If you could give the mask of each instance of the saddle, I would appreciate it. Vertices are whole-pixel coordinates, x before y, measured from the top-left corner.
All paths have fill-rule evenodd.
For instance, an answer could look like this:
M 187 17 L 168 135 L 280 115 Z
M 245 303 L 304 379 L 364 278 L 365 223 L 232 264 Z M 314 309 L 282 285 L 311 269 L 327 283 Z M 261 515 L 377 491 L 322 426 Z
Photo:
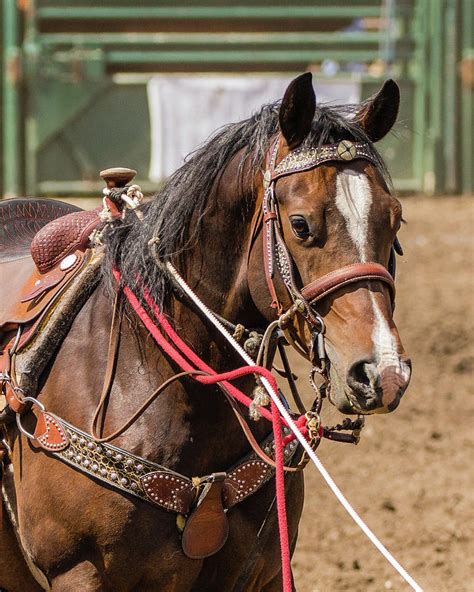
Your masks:
M 4 334 L 17 330 L 20 325 L 26 326 L 36 323 L 47 307 L 81 268 L 85 258 L 84 255 L 88 245 L 85 235 L 89 236 L 93 229 L 100 221 L 97 211 L 84 211 L 79 208 L 60 202 L 51 203 L 42 199 L 0 201 L 0 217 L 1 223 L 0 248 L 0 332 Z M 22 333 L 21 344 L 23 346 L 32 335 L 31 331 Z
M 13 387 L 15 380 L 11 356 L 31 347 L 33 342 L 55 320 L 61 324 L 61 332 L 64 337 L 72 321 L 68 324 L 55 311 L 65 299 L 78 310 L 85 300 L 82 293 L 86 293 L 86 283 L 75 280 L 93 264 L 97 268 L 97 256 L 91 248 L 91 236 L 102 221 L 101 214 L 105 210 L 111 220 L 122 213 L 116 202 L 109 200 L 101 207 L 89 212 L 63 202 L 46 199 L 13 199 L 0 202 L 0 394 L 4 396 L 11 411 L 18 413 L 23 411 L 25 406 L 17 395 L 18 388 Z M 107 191 L 116 191 L 118 197 L 136 172 L 129 169 L 109 169 L 100 173 L 107 183 Z M 98 282 L 98 274 L 89 273 L 89 286 Z M 0 399 L 0 422 L 2 417 L 2 403 Z M 82 294 L 70 294 L 73 288 Z

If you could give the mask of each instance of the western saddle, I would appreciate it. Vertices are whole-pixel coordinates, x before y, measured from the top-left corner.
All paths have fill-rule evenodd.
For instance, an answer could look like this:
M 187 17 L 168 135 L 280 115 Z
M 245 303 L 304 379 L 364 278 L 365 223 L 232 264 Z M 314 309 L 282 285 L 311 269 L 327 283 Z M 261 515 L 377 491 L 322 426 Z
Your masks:
M 12 356 L 25 349 L 46 325 L 51 315 L 75 277 L 87 266 L 91 259 L 94 233 L 100 225 L 122 215 L 124 204 L 135 208 L 139 198 L 131 199 L 129 189 L 133 188 L 132 195 L 137 195 L 138 185 L 128 185 L 137 172 L 131 169 L 114 168 L 100 172 L 108 187 L 104 191 L 103 206 L 91 211 L 86 211 L 63 202 L 46 199 L 13 199 L 0 201 L 0 422 L 13 413 L 23 412 L 25 406 L 12 379 Z

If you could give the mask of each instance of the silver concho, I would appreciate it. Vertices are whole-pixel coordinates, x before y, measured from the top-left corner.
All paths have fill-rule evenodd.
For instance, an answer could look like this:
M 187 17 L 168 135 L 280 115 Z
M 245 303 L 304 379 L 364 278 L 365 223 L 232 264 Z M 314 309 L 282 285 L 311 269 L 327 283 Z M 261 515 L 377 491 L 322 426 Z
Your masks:
M 61 261 L 59 266 L 62 271 L 65 271 L 69 269 L 76 263 L 77 259 L 77 255 L 73 254 L 67 256 Z
M 337 155 L 342 159 L 348 161 L 353 160 L 355 157 L 357 152 L 356 147 L 352 141 L 346 140 L 342 140 L 338 145 L 336 151 Z

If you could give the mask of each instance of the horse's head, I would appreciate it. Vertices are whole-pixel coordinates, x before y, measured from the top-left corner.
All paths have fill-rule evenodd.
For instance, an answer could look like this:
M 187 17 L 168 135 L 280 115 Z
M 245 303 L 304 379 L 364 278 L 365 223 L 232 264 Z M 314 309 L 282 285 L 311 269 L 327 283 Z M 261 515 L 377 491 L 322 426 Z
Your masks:
M 291 82 L 281 103 L 279 119 L 281 133 L 275 151 L 275 168 L 289 154 L 300 154 L 304 165 L 304 154 L 322 154 L 320 162 L 277 177 L 272 186 L 279 228 L 292 260 L 295 282 L 300 289 L 327 274 L 361 262 L 363 271 L 370 270 L 368 263 L 375 263 L 380 272 L 387 266 L 401 221 L 401 204 L 391 193 L 384 179 L 384 172 L 372 146 L 390 130 L 396 119 L 399 105 L 399 88 L 393 81 L 386 82 L 378 94 L 355 110 L 345 126 L 343 117 L 331 119 L 331 110 L 317 109 L 310 75 L 306 74 Z M 369 279 L 362 274 L 346 284 L 341 281 L 336 288 L 310 306 L 324 320 L 326 352 L 330 361 L 331 401 L 344 413 L 386 413 L 396 408 L 410 380 L 411 364 L 404 351 L 393 317 L 393 303 L 389 282 L 374 277 Z M 268 307 L 268 289 L 260 277 L 258 293 L 250 280 L 250 287 L 256 304 L 262 311 L 264 299 Z M 278 297 L 287 306 L 291 304 L 282 281 L 278 279 L 274 282 Z M 314 152 L 325 147 L 340 152 L 337 157 L 324 158 L 326 153 Z M 342 154 L 347 144 L 349 152 L 360 146 L 360 155 Z M 307 341 L 310 337 L 307 322 L 301 332 Z M 362 156 L 366 149 L 369 157 Z

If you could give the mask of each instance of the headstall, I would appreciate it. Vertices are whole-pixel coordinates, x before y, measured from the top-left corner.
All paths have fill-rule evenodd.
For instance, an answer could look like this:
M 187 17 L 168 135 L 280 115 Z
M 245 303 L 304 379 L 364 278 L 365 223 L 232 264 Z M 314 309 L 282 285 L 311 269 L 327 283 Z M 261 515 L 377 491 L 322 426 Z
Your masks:
M 314 304 L 330 294 L 348 285 L 367 280 L 381 281 L 389 288 L 393 305 L 395 294 L 394 279 L 392 273 L 379 263 L 369 262 L 351 264 L 333 271 L 315 280 L 300 289 L 297 285 L 294 272 L 295 266 L 284 239 L 279 216 L 278 203 L 275 193 L 276 182 L 285 176 L 313 169 L 326 162 L 347 162 L 358 159 L 365 159 L 372 163 L 377 164 L 367 143 L 344 140 L 337 143 L 310 148 L 301 147 L 290 152 L 277 164 L 280 139 L 278 134 L 267 156 L 267 167 L 263 177 L 264 193 L 262 205 L 263 221 L 263 246 L 265 275 L 272 301 L 271 305 L 278 314 L 280 326 L 284 328 L 295 315 L 299 314 L 307 321 L 314 336 L 313 340 L 320 360 L 325 357 L 324 350 L 324 322 L 315 309 Z M 285 312 L 277 294 L 274 283 L 275 269 L 279 272 L 293 304 Z M 393 269 L 394 273 L 394 256 L 392 247 Z

